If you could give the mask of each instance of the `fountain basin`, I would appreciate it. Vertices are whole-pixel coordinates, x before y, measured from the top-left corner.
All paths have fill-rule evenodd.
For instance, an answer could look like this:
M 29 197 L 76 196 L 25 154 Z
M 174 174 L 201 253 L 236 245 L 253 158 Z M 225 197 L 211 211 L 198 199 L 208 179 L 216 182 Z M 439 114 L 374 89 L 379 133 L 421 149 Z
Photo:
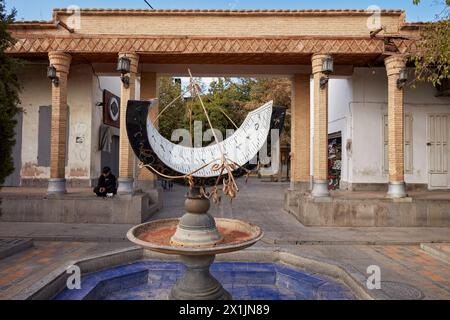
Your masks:
M 218 231 L 223 236 L 224 240 L 212 246 L 204 246 L 189 244 L 175 244 L 171 242 L 171 238 L 175 233 L 180 219 L 167 219 L 150 222 L 139 225 L 129 230 L 127 234 L 128 239 L 134 243 L 146 249 L 167 254 L 173 254 L 187 256 L 200 256 L 221 254 L 241 250 L 251 246 L 261 239 L 264 235 L 261 229 L 257 226 L 243 221 L 231 219 L 216 218 L 215 220 Z
M 345 300 L 357 298 L 347 286 L 331 277 L 308 270 L 296 268 L 286 264 L 272 263 L 220 262 L 211 265 L 211 272 L 237 300 Z M 175 262 L 145 261 L 139 261 L 133 263 L 117 266 L 81 276 L 82 289 L 78 290 L 65 289 L 53 298 L 57 300 L 164 300 L 168 299 L 171 287 L 181 278 L 185 268 L 183 264 Z

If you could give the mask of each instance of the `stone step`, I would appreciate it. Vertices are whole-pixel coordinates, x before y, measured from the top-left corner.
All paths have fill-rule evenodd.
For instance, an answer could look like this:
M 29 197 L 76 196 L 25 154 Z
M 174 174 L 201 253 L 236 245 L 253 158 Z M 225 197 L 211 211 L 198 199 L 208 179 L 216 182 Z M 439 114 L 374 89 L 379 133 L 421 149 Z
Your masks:
M 33 242 L 32 239 L 0 239 L 0 259 L 2 259 L 20 252 L 25 250 L 33 246 Z
M 0 217 L 0 222 L 29 222 L 62 223 L 109 224 L 139 224 L 147 220 L 161 208 L 162 204 L 156 200 L 154 196 L 148 193 L 138 193 L 131 195 L 118 195 L 111 199 L 95 197 L 89 194 L 83 194 L 75 195 L 69 194 L 61 196 L 34 195 L 20 194 L 16 194 L 2 198 L 2 214 Z
M 432 256 L 446 262 L 450 264 L 450 243 L 422 243 L 420 246 L 422 250 L 423 250 Z

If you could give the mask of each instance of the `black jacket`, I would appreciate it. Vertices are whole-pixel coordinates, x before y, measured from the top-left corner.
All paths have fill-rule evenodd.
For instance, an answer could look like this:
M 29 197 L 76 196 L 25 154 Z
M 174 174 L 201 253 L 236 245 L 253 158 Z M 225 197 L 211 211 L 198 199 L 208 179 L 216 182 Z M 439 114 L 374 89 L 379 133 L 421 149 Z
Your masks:
M 116 177 L 112 174 L 110 174 L 106 177 L 103 175 L 100 176 L 97 187 L 100 188 L 106 188 L 106 192 L 109 193 L 116 193 L 117 189 L 117 181 Z

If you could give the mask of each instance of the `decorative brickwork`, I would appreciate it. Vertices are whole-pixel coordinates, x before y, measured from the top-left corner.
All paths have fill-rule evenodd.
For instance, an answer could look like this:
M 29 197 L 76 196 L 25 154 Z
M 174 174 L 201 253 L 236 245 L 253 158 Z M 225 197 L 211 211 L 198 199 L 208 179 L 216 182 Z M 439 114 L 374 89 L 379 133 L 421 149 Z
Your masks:
M 225 53 L 229 54 L 238 53 L 298 53 L 310 54 L 317 53 L 344 54 L 382 54 L 384 50 L 384 39 L 368 38 L 335 38 L 321 39 L 285 37 L 231 38 L 185 37 L 142 37 L 133 36 L 129 37 L 121 36 L 83 36 L 59 37 L 35 36 L 31 35 L 21 38 L 19 34 L 16 44 L 7 51 L 11 53 L 44 53 L 56 50 L 71 53 L 109 53 L 126 52 L 190 54 Z M 404 39 L 400 44 L 404 47 L 409 43 Z
M 403 89 L 397 88 L 397 79 L 398 81 L 400 71 L 405 67 L 405 57 L 400 55 L 394 55 L 385 59 L 386 68 L 388 77 L 388 148 L 389 170 L 389 182 L 404 182 L 404 116 Z
M 162 15 L 166 16 L 179 15 L 192 15 L 196 16 L 201 15 L 230 15 L 251 16 L 255 15 L 272 16 L 305 16 L 342 15 L 356 15 L 369 16 L 373 13 L 363 9 L 301 9 L 297 10 L 283 9 L 237 9 L 233 10 L 223 9 L 116 9 L 94 8 L 81 9 L 82 15 L 120 15 L 133 16 L 140 15 L 151 16 Z M 64 15 L 72 15 L 64 8 L 55 8 L 53 12 L 54 19 Z M 397 16 L 405 14 L 403 10 L 395 10 L 381 10 L 382 15 L 392 15 Z
M 131 60 L 130 74 L 125 75 L 129 77 L 129 86 L 127 89 L 122 83 L 121 90 L 120 122 L 120 137 L 119 170 L 119 177 L 133 179 L 134 177 L 134 154 L 129 143 L 126 127 L 126 112 L 128 100 L 135 100 L 135 86 L 137 69 L 138 69 L 139 56 L 134 53 L 120 53 L 119 56 L 125 56 Z
M 310 74 L 296 74 L 294 77 L 294 87 L 291 121 L 291 144 L 292 148 L 291 159 L 291 182 L 310 183 Z
M 141 84 L 140 99 L 145 100 L 153 99 L 158 97 L 158 91 L 157 74 L 150 72 L 141 72 L 140 86 Z M 148 169 L 142 167 L 139 172 L 138 180 L 156 180 L 155 175 L 151 173 Z M 149 117 L 152 121 L 157 117 L 158 109 L 155 105 L 149 113 Z
M 312 58 L 312 63 L 314 83 L 314 180 L 319 180 L 323 181 L 328 179 L 328 85 L 324 88 L 320 88 L 320 78 L 325 76 L 322 72 L 322 61 L 328 55 L 316 54 Z
M 51 129 L 50 174 L 50 178 L 56 178 L 63 179 L 65 178 L 66 142 L 68 112 L 67 103 L 67 79 L 70 67 L 71 59 L 71 55 L 61 52 L 50 52 L 48 55 L 50 64 L 56 68 L 59 81 L 58 86 L 52 84 L 52 106 Z

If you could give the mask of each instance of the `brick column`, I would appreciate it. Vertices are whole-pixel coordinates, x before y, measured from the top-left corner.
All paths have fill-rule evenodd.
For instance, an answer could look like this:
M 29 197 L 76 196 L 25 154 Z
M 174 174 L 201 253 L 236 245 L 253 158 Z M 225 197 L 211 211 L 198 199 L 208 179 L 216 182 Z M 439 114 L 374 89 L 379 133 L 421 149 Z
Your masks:
M 153 72 L 141 72 L 140 93 L 140 100 L 148 100 L 153 99 L 158 97 L 158 93 L 157 74 Z M 138 181 L 138 186 L 144 190 L 155 187 L 156 176 L 150 172 L 147 168 L 143 168 L 139 170 Z M 149 118 L 153 121 L 156 117 L 158 113 L 158 105 L 152 107 L 149 113 Z
M 385 63 L 388 77 L 388 152 L 389 174 L 389 186 L 388 197 L 395 198 L 407 197 L 404 179 L 404 119 L 403 88 L 398 89 L 397 82 L 400 72 L 405 66 L 406 61 L 405 57 L 398 55 L 394 55 L 385 59 Z
M 328 185 L 328 84 L 323 88 L 320 87 L 320 78 L 326 76 L 322 71 L 323 59 L 327 57 L 327 55 L 317 54 L 312 55 L 312 67 L 314 82 L 314 138 L 313 142 L 314 156 L 314 183 L 312 193 L 313 196 L 318 197 L 324 197 L 329 196 Z
M 65 167 L 66 159 L 66 142 L 68 113 L 67 100 L 67 80 L 71 62 L 71 56 L 63 52 L 49 52 L 48 56 L 50 64 L 56 68 L 58 80 L 58 85 L 52 84 L 52 99 L 51 122 L 51 138 L 50 161 L 50 177 L 48 185 L 48 193 L 54 194 L 66 193 Z
M 131 194 L 134 189 L 134 154 L 128 140 L 126 125 L 126 111 L 128 100 L 135 100 L 135 89 L 136 75 L 138 67 L 139 56 L 134 53 L 119 53 L 119 57 L 125 56 L 131 60 L 130 73 L 126 74 L 129 78 L 129 85 L 127 89 L 122 82 L 121 89 L 120 123 L 119 172 L 119 176 L 118 183 L 119 181 L 118 192 L 120 194 Z
M 294 74 L 293 93 L 293 101 L 291 109 L 291 189 L 303 191 L 310 190 L 310 74 Z

